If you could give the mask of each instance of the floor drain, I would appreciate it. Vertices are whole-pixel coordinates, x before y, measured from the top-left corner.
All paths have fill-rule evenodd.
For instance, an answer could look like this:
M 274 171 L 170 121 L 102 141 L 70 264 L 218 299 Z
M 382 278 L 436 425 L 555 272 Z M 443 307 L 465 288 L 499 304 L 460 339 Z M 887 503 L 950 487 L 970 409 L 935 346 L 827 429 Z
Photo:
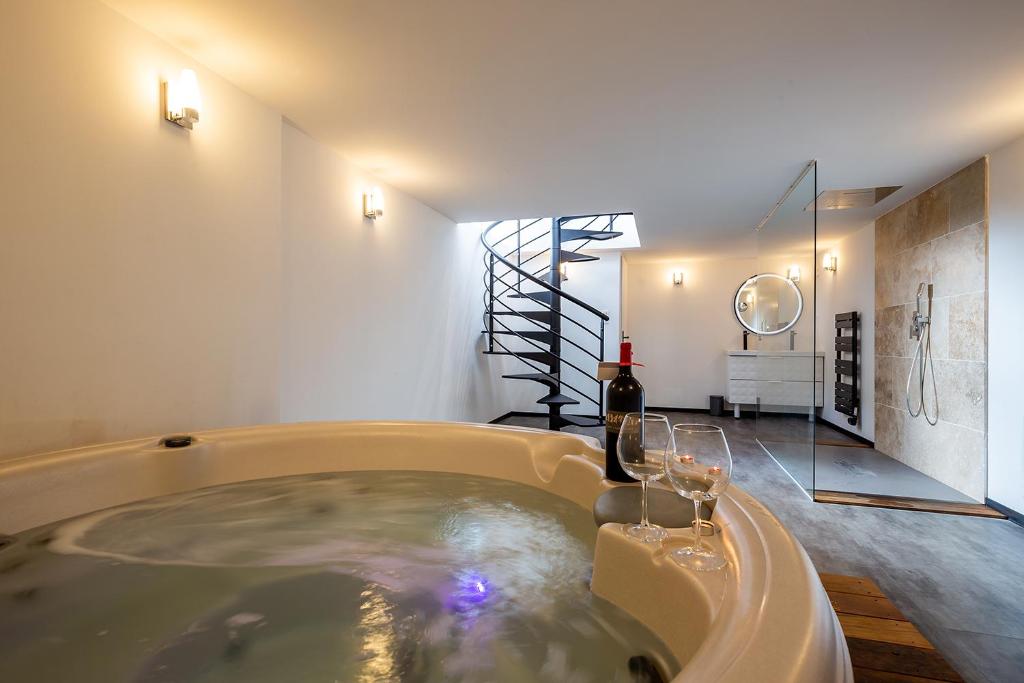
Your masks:
M 162 445 L 166 448 L 180 448 L 192 445 L 193 441 L 193 437 L 189 435 L 175 435 L 166 437 L 162 441 Z

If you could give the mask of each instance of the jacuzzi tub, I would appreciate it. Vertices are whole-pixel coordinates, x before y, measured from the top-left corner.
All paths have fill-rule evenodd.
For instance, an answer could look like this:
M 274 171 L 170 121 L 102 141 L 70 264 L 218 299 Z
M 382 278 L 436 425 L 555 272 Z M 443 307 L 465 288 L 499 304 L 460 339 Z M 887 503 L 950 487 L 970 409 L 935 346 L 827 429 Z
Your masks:
M 283 425 L 195 433 L 193 445 L 169 450 L 154 438 L 28 457 L 0 464 L 0 532 L 13 533 L 97 510 L 168 494 L 234 482 L 309 473 L 366 470 L 414 470 L 452 472 L 505 479 L 543 489 L 589 509 L 597 496 L 611 486 L 602 477 L 603 452 L 592 438 L 520 428 L 462 424 L 357 422 Z M 732 486 L 716 507 L 715 518 L 723 533 L 704 542 L 720 545 L 731 563 L 725 572 L 694 573 L 676 566 L 659 547 L 641 545 L 625 537 L 615 523 L 599 529 L 591 588 L 596 594 L 626 610 L 660 636 L 684 668 L 674 681 L 718 681 L 780 683 L 824 683 L 853 681 L 849 657 L 840 626 L 805 551 L 779 521 L 756 500 L 738 488 Z M 684 542 L 689 531 L 673 531 L 667 545 Z

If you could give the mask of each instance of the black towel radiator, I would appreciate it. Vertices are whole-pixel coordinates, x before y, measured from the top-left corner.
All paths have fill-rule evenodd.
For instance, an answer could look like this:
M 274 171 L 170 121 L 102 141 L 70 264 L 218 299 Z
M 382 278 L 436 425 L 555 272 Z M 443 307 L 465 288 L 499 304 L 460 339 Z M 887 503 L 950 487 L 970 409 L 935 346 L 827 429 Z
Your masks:
M 835 315 L 835 350 L 836 354 L 835 369 L 836 374 L 834 407 L 837 412 L 847 415 L 847 420 L 850 425 L 856 425 L 859 420 L 860 411 L 858 345 L 859 333 L 859 314 L 855 311 Z M 843 381 L 846 377 L 850 381 Z M 844 359 L 845 354 L 849 359 Z

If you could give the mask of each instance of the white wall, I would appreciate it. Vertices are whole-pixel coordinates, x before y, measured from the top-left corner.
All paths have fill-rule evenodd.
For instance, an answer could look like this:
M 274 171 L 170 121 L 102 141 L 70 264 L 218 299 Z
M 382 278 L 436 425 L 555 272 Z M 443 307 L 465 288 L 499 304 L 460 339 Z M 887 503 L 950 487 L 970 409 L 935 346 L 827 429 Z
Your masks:
M 292 126 L 283 125 L 283 218 L 285 290 L 281 375 L 282 417 L 284 421 L 343 419 L 451 419 L 487 421 L 509 410 L 509 394 L 520 389 L 515 382 L 494 379 L 504 359 L 482 356 L 482 256 L 477 225 L 459 225 L 422 204 L 384 185 Z M 362 217 L 362 190 L 382 186 L 385 214 L 374 222 Z
M 822 418 L 844 429 L 858 434 L 870 440 L 874 440 L 875 386 L 875 321 L 875 223 L 870 223 L 859 231 L 830 246 L 838 261 L 838 269 L 834 272 L 825 271 L 820 261 L 816 264 L 817 274 L 817 310 L 818 330 L 817 349 L 825 352 L 824 406 L 820 414 Z M 855 310 L 861 315 L 859 343 L 860 347 L 860 421 L 856 426 L 848 424 L 846 415 L 834 410 L 835 381 L 834 315 Z M 828 249 L 818 249 L 823 254 Z
M 742 348 L 742 328 L 733 314 L 733 301 L 737 289 L 746 279 L 759 272 L 773 272 L 785 275 L 790 265 L 800 265 L 802 276 L 799 286 L 804 297 L 804 311 L 796 327 L 796 350 L 810 350 L 813 345 L 813 264 L 810 256 L 798 258 L 773 256 L 764 258 L 704 259 L 658 262 L 627 259 L 626 282 L 624 289 L 624 327 L 634 343 L 634 357 L 647 365 L 634 371 L 644 387 L 647 405 L 663 407 L 707 409 L 711 394 L 726 395 L 726 351 Z M 749 336 L 749 349 L 789 349 L 789 334 L 761 337 Z M 676 270 L 684 273 L 684 285 L 674 287 L 671 276 Z
M 76 2 L 6 2 L 0 27 L 0 107 L 3 113 L 3 161 L 0 166 L 3 245 L 0 249 L 0 349 L 0 458 L 85 444 L 182 430 L 274 421 L 278 419 L 278 333 L 280 318 L 280 116 L 101 4 Z M 203 118 L 192 134 L 160 119 L 159 77 L 177 75 L 183 67 L 197 69 L 204 99 Z
M 988 496 L 991 500 L 1024 513 L 1024 412 L 1021 408 L 1021 388 L 1024 384 L 1024 365 L 1021 361 L 1021 344 L 1024 339 L 1024 317 L 1020 316 L 1021 266 L 1024 261 L 1024 137 L 989 155 L 989 240 L 988 425 Z
M 597 261 L 568 264 L 568 279 L 562 283 L 564 291 L 584 301 L 610 317 L 604 326 L 605 341 L 602 356 L 603 360 L 617 360 L 619 338 L 621 327 L 622 285 L 622 257 L 619 251 L 596 250 L 583 252 L 598 257 Z M 595 354 L 600 352 L 600 344 L 598 340 L 572 323 L 562 322 L 562 334 Z M 597 360 L 563 341 L 562 351 L 565 358 L 592 375 L 596 374 Z M 598 398 L 598 385 L 567 365 L 563 365 L 562 378 L 594 398 Z M 562 312 L 574 317 L 599 334 L 598 318 L 592 314 L 567 301 L 563 301 Z M 580 405 L 566 407 L 562 412 L 589 415 L 598 414 L 598 407 L 569 391 L 562 392 L 581 401 Z
M 752 258 L 684 261 L 665 263 L 634 261 L 628 260 L 624 328 L 634 344 L 634 357 L 646 366 L 635 368 L 635 374 L 644 386 L 646 403 L 651 406 L 707 409 L 710 394 L 726 395 L 726 350 L 742 348 L 742 329 L 732 313 L 732 300 L 739 285 L 756 271 L 756 260 Z M 677 270 L 684 271 L 684 285 L 677 287 L 672 284 L 672 273 Z
M 385 187 L 386 215 L 376 223 L 361 219 L 361 189 L 378 184 L 281 121 L 281 116 L 96 1 L 6 3 L 0 34 L 5 57 L 0 63 L 0 106 L 4 110 L 3 159 L 0 169 L 3 239 L 0 251 L 0 388 L 0 459 L 106 441 L 226 426 L 324 418 L 435 418 L 486 420 L 508 411 L 520 385 L 493 380 L 507 361 L 481 356 L 482 259 L 478 227 L 456 225 L 417 201 Z M 197 70 L 203 103 L 200 121 L 191 133 L 161 119 L 158 82 L 184 68 Z

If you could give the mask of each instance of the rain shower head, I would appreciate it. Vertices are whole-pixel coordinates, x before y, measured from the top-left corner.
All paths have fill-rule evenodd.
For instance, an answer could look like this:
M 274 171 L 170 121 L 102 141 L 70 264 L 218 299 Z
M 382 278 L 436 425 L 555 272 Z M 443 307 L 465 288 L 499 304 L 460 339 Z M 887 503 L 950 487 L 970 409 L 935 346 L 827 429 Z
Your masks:
M 882 187 L 822 191 L 816 199 L 818 210 L 839 210 L 855 208 L 865 208 L 873 206 L 891 195 L 903 186 L 886 186 Z M 808 210 L 813 209 L 814 202 L 810 202 L 804 209 Z

